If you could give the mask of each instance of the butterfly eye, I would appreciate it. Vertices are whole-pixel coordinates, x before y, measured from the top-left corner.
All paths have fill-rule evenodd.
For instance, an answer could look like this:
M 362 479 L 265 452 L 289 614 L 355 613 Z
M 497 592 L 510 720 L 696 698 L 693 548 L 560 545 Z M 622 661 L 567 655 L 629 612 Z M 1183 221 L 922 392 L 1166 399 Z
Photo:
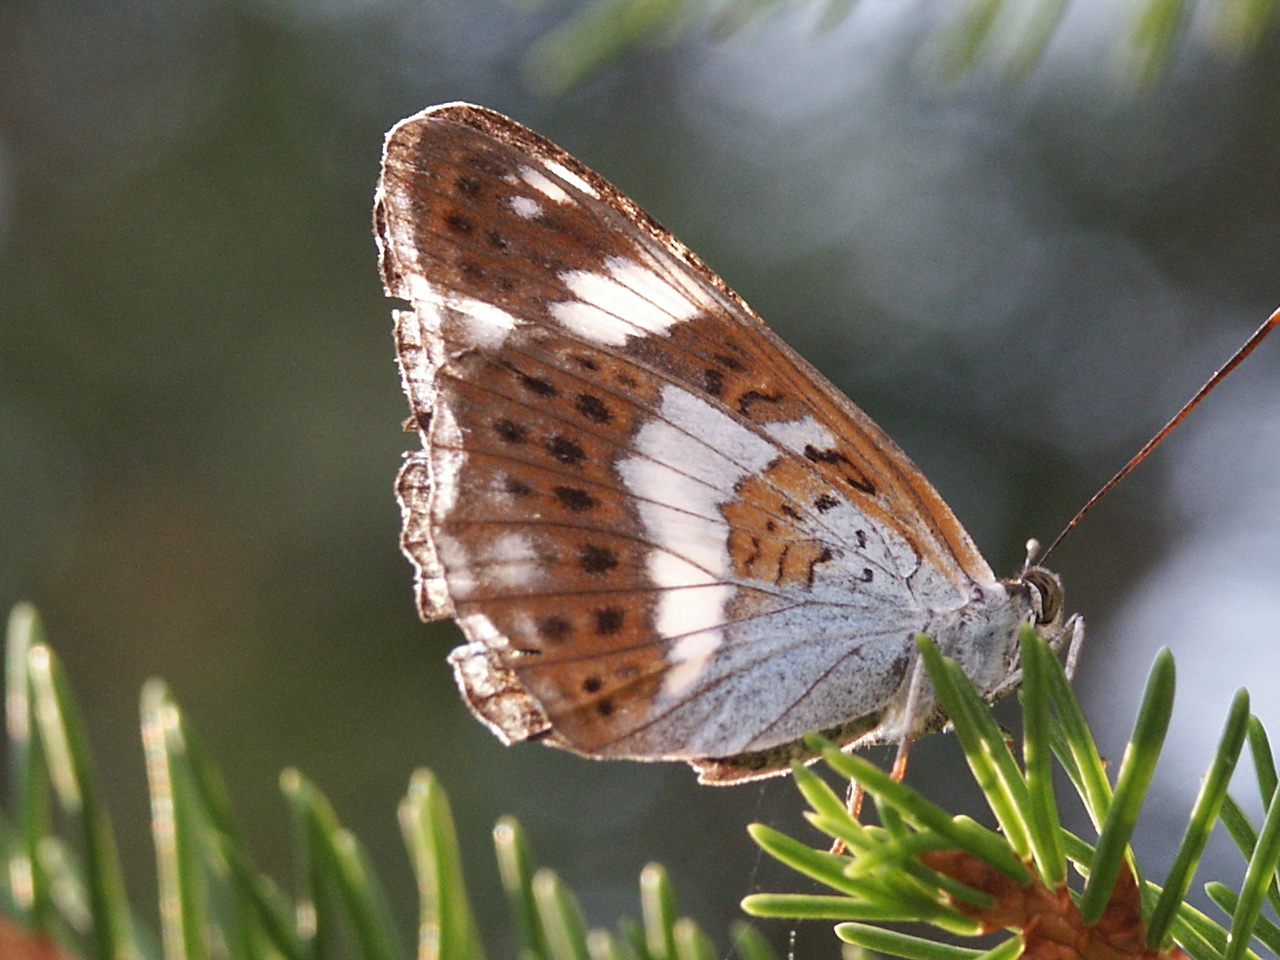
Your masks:
M 1037 625 L 1054 623 L 1061 614 L 1064 601 L 1062 585 L 1057 576 L 1044 568 L 1032 567 L 1024 572 L 1020 580 L 1028 589 Z

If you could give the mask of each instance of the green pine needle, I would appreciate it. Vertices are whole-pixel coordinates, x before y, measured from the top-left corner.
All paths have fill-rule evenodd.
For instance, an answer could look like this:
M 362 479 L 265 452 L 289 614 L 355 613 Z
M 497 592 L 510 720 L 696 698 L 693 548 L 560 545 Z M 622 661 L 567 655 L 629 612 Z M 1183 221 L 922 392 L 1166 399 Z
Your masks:
M 838 921 L 836 935 L 860 948 L 930 960 L 1016 956 L 1022 942 L 1015 934 L 986 952 L 884 930 L 879 924 L 917 920 L 951 936 L 976 937 L 982 926 L 963 910 L 988 908 L 994 899 L 921 861 L 931 853 L 961 850 L 1020 884 L 1063 885 L 1068 861 L 1087 879 L 1080 901 L 1087 916 L 1105 906 L 1129 852 L 1128 841 L 1163 741 L 1173 694 L 1173 662 L 1166 652 L 1157 657 L 1114 791 L 1060 663 L 1030 631 L 1021 637 L 1024 717 L 1021 764 L 960 668 L 925 642 L 920 646 L 932 681 L 1003 834 L 943 810 L 869 762 L 814 737 L 809 742 L 835 771 L 860 783 L 879 811 L 881 827 L 854 821 L 840 796 L 814 771 L 797 766 L 794 776 L 814 826 L 845 843 L 843 855 L 814 848 L 762 824 L 748 832 L 771 855 L 830 888 L 834 894 L 752 894 L 742 904 L 749 915 Z M 280 960 L 317 960 L 339 955 L 364 960 L 405 960 L 410 954 L 394 928 L 380 883 L 363 850 L 316 787 L 295 771 L 285 771 L 280 781 L 294 825 L 300 894 L 292 898 L 255 867 L 217 769 L 162 683 L 152 680 L 142 692 L 142 717 L 160 887 L 165 960 L 203 960 L 224 955 Z M 134 919 L 125 901 L 110 823 L 97 792 L 87 741 L 67 682 L 29 606 L 11 615 L 5 661 L 11 780 L 8 817 L 0 814 L 0 837 L 11 867 L 2 909 L 88 960 L 160 960 L 160 949 Z M 1280 804 L 1271 802 L 1259 828 L 1224 791 L 1246 741 L 1265 796 L 1275 798 L 1277 771 L 1265 732 L 1242 692 L 1234 702 L 1165 887 L 1139 880 L 1151 944 L 1179 943 L 1195 960 L 1252 958 L 1251 940 L 1276 951 L 1280 927 L 1261 910 L 1277 903 L 1276 865 L 1280 858 Z M 615 931 L 588 930 L 572 891 L 550 870 L 539 868 L 519 823 L 504 817 L 493 830 L 499 868 L 520 943 L 520 960 L 714 960 L 723 955 L 693 922 L 679 916 L 670 878 L 660 866 L 647 866 L 640 878 L 640 920 L 622 919 Z M 418 772 L 400 808 L 401 824 L 419 884 L 421 913 L 416 954 L 425 960 L 483 960 L 484 952 L 462 873 L 462 858 L 444 790 L 430 773 Z M 1238 892 L 1216 883 L 1205 889 L 1229 916 L 1230 930 L 1183 902 L 1213 824 L 1222 821 L 1247 858 L 1246 879 Z M 1052 782 L 1052 756 L 1067 773 L 1100 832 L 1096 848 L 1062 829 Z M 735 954 L 744 960 L 777 960 L 754 928 L 735 931 Z M 55 822 L 70 825 L 70 840 L 55 832 Z
M 1172 709 L 1175 682 L 1173 658 L 1167 649 L 1162 649 L 1157 655 L 1147 682 L 1134 731 L 1123 757 L 1112 801 L 1100 832 L 1094 864 L 1082 898 L 1081 911 L 1086 924 L 1096 922 L 1106 907 L 1128 851 L 1128 843 L 1135 825 L 1163 743 Z
M 548 92 L 561 92 L 578 84 L 634 49 L 664 44 L 697 31 L 721 41 L 768 17 L 795 6 L 778 0 L 719 0 L 695 4 L 694 0 L 592 0 L 573 13 L 536 43 L 525 60 L 525 70 L 534 85 Z M 1245 55 L 1257 50 L 1276 24 L 1279 0 L 1127 0 L 1128 19 L 1115 44 L 1120 52 L 1118 78 L 1132 78 L 1139 89 L 1148 89 L 1166 77 L 1200 19 L 1207 27 L 1204 31 L 1222 52 Z M 1014 81 L 1024 78 L 1034 70 L 1070 9 L 1069 0 L 966 0 L 925 45 L 940 75 L 955 77 L 983 67 L 992 67 Z M 810 5 L 819 8 L 819 16 L 810 18 L 816 32 L 830 31 L 858 6 L 851 0 L 828 0 Z M 1197 19 L 1196 10 L 1204 8 L 1210 16 Z
M 910 957 L 979 956 L 925 939 L 886 932 L 870 924 L 912 920 L 961 934 L 956 913 L 938 908 L 972 901 L 912 858 L 943 846 L 964 852 L 1011 877 L 1020 869 L 1019 885 L 1031 880 L 1022 861 L 1030 863 L 1049 891 L 1066 886 L 1065 862 L 1072 862 L 1087 881 L 1079 899 L 1082 922 L 1089 923 L 1106 909 L 1126 859 L 1139 886 L 1150 943 L 1159 947 L 1172 940 L 1197 959 L 1230 960 L 1247 956 L 1251 937 L 1270 943 L 1273 923 L 1259 915 L 1280 858 L 1280 803 L 1271 808 L 1261 831 L 1255 830 L 1225 790 L 1245 740 L 1269 762 L 1258 764 L 1263 785 L 1271 783 L 1270 750 L 1242 692 L 1233 702 L 1224 731 L 1164 888 L 1142 881 L 1128 844 L 1167 731 L 1174 690 L 1173 658 L 1165 651 L 1156 657 L 1114 790 L 1060 663 L 1040 639 L 1028 630 L 1021 636 L 1024 710 L 1023 764 L 1021 768 L 961 669 L 925 641 L 920 647 L 941 705 L 952 721 L 972 772 L 999 821 L 1017 828 L 998 835 L 938 808 L 861 757 L 848 755 L 815 737 L 809 743 L 836 773 L 854 780 L 902 827 L 887 831 L 852 821 L 834 791 L 810 771 L 797 771 L 797 785 L 812 807 L 809 822 L 847 843 L 843 859 L 756 824 L 750 834 L 769 854 L 840 893 L 841 897 L 756 894 L 744 900 L 744 909 L 753 915 L 848 919 L 836 929 L 842 938 L 868 949 Z M 1183 901 L 1213 824 L 1221 815 L 1250 861 L 1244 886 L 1234 905 L 1231 933 Z M 1052 756 L 1067 772 L 1092 820 L 1100 825 L 1097 849 L 1062 829 L 1052 782 Z M 1016 956 L 1022 941 L 1014 935 L 987 954 Z

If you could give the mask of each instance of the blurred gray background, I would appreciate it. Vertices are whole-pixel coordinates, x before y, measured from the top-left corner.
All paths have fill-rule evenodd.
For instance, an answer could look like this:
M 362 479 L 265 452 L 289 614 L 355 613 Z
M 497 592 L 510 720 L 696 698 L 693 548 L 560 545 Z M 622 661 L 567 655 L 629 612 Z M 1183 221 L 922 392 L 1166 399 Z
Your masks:
M 629 193 L 718 270 L 775 328 L 895 436 L 944 493 L 999 573 L 1015 573 L 1028 536 L 1047 540 L 1280 301 L 1280 33 L 1238 57 L 1197 20 L 1159 83 L 1143 89 L 1126 59 L 1127 4 L 1074 0 L 1038 67 L 1018 82 L 991 68 L 949 77 L 936 54 L 952 4 L 867 0 L 826 30 L 814 5 L 795 5 L 722 42 L 703 32 L 625 53 L 566 94 L 537 93 L 523 66 L 528 49 L 576 8 L 463 0 L 12 0 L 0 7 L 0 607 L 34 600 L 83 702 L 136 901 L 147 914 L 155 900 L 136 699 L 145 677 L 163 676 L 220 762 L 263 866 L 289 882 L 289 831 L 276 777 L 289 764 L 313 778 L 372 851 L 409 937 L 416 896 L 393 813 L 414 767 L 432 767 L 455 804 L 472 890 L 492 956 L 511 950 L 487 833 L 505 811 L 524 821 L 540 857 L 579 889 L 593 923 L 636 911 L 635 874 L 651 858 L 668 864 L 683 907 L 719 939 L 749 891 L 810 887 L 758 857 L 742 829 L 754 818 L 803 832 L 789 781 L 724 790 L 699 788 L 685 767 L 590 763 L 536 746 L 503 749 L 461 706 L 443 659 L 458 631 L 416 621 L 391 484 L 409 438 L 368 221 L 383 132 L 398 119 L 435 102 L 464 98 L 499 109 L 554 139 Z M 1154 649 L 1173 647 L 1181 681 L 1172 735 L 1137 841 L 1148 875 L 1162 875 L 1235 687 L 1248 684 L 1264 722 L 1280 719 L 1280 344 L 1268 343 L 1145 466 L 1098 508 L 1051 559 L 1091 628 L 1078 685 L 1106 748 L 1117 760 Z M 919 745 L 909 778 L 937 800 L 972 804 L 948 736 Z M 835 956 L 828 924 L 801 926 L 804 955 Z M 1230 875 L 1235 858 L 1220 838 L 1210 863 Z

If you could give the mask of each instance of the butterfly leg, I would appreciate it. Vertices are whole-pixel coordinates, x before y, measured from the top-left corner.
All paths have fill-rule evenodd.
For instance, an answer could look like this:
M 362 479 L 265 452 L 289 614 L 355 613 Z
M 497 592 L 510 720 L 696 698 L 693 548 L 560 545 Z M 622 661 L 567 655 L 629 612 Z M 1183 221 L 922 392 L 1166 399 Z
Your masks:
M 1057 656 L 1066 646 L 1067 651 L 1064 668 L 1068 680 L 1073 679 L 1084 638 L 1084 620 L 1079 614 L 1074 614 L 1066 622 L 1058 633 L 1047 641 L 1050 650 Z M 1014 671 L 997 687 L 985 696 L 986 702 L 993 703 L 1022 684 L 1023 671 L 1020 667 Z
M 922 725 L 924 718 L 920 716 L 922 699 L 927 676 L 924 659 L 918 652 L 914 655 L 906 702 L 903 711 L 902 732 L 898 743 L 898 747 L 891 773 L 892 778 L 896 781 L 901 781 L 905 776 L 910 748 L 914 738 L 914 734 Z
M 848 787 L 846 795 L 846 808 L 850 815 L 855 821 L 859 820 L 861 808 L 865 794 L 861 785 L 852 780 Z M 846 852 L 847 846 L 844 840 L 837 837 L 833 841 L 829 849 L 830 854 L 838 856 Z
M 865 791 L 861 785 L 855 781 L 851 781 L 846 796 L 846 801 L 847 809 L 853 819 L 858 820 L 860 817 L 861 808 L 865 797 Z
M 907 768 L 910 747 L 913 742 L 913 738 L 905 736 L 900 740 L 891 773 L 893 781 L 900 781 L 904 779 Z M 851 782 L 847 795 L 847 810 L 855 820 L 859 818 L 862 804 L 865 796 L 865 792 L 861 785 L 856 782 Z
M 1077 613 L 1069 618 L 1063 629 L 1050 645 L 1056 654 L 1065 643 L 1067 648 L 1064 669 L 1068 680 L 1073 680 L 1085 635 L 1084 619 Z
M 891 773 L 892 779 L 896 782 L 902 781 L 906 774 L 910 749 L 914 739 L 911 733 L 917 726 L 917 715 L 925 681 L 927 675 L 923 658 L 915 654 L 906 703 L 902 715 L 904 719 L 903 728 Z M 865 792 L 861 785 L 851 781 L 846 798 L 847 809 L 852 819 L 859 819 Z M 845 843 L 838 839 L 833 842 L 830 852 L 838 855 L 845 851 Z

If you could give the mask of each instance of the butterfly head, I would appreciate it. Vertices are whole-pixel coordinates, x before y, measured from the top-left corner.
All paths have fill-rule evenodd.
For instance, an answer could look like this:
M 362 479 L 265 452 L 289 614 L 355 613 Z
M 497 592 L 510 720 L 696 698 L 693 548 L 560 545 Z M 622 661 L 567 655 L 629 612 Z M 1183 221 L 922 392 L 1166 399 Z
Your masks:
M 1061 631 L 1064 617 L 1064 592 L 1060 578 L 1054 573 L 1041 566 L 1027 566 L 1016 579 L 1006 582 L 1006 587 L 1013 593 L 1020 593 L 1025 596 L 1031 615 L 1031 624 L 1042 637 L 1054 637 Z

